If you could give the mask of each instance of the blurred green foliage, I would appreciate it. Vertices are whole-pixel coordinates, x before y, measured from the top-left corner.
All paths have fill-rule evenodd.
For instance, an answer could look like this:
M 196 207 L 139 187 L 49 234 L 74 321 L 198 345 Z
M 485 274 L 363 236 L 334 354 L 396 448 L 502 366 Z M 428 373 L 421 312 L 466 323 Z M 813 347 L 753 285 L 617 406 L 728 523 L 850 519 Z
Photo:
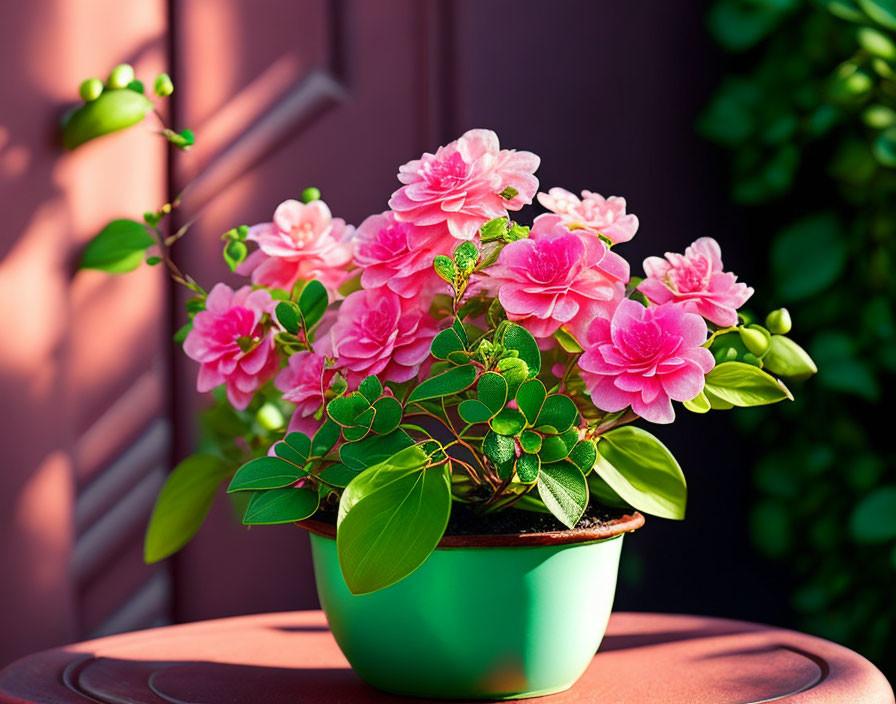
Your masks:
M 771 253 L 767 303 L 787 304 L 819 368 L 818 377 L 797 392 L 797 401 L 772 410 L 752 409 L 737 418 L 761 454 L 754 477 L 759 498 L 752 511 L 751 530 L 756 547 L 763 553 L 786 564 L 793 581 L 792 604 L 802 628 L 850 646 L 877 662 L 892 677 L 896 673 L 896 456 L 885 400 L 894 397 L 893 374 L 896 369 L 896 269 L 896 0 L 716 0 L 706 17 L 713 37 L 733 56 L 731 68 L 698 122 L 701 133 L 730 152 L 732 199 L 746 207 L 757 245 Z

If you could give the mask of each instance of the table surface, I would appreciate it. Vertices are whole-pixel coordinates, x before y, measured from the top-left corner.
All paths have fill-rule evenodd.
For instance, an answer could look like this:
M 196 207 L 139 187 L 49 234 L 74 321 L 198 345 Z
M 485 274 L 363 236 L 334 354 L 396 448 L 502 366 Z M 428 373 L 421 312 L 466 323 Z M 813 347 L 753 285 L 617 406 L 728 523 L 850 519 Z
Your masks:
M 415 701 L 383 694 L 366 685 L 352 672 L 333 639 L 321 611 L 305 611 L 249 616 L 180 625 L 114 636 L 37 653 L 17 661 L 0 672 L 0 703 L 96 704 L 247 703 L 281 704 Z M 838 645 L 800 633 L 744 622 L 680 615 L 618 613 L 613 615 L 603 645 L 579 683 L 570 691 L 537 700 L 552 704 L 575 702 L 581 704 L 742 704 L 775 701 L 809 704 L 829 703 L 894 704 L 893 692 L 883 675 L 866 659 Z

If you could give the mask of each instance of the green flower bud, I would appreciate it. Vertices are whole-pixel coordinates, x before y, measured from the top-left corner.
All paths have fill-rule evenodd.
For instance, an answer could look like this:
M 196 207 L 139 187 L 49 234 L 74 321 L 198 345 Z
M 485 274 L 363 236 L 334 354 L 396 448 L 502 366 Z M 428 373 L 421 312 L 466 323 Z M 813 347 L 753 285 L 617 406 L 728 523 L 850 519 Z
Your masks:
M 817 367 L 806 351 L 790 339 L 781 335 L 772 335 L 768 351 L 763 359 L 765 369 L 777 375 L 800 381 L 806 379 L 817 372 Z
M 271 403 L 266 403 L 257 411 L 256 418 L 262 427 L 269 431 L 277 430 L 285 425 L 285 419 L 282 413 L 278 407 Z
M 135 77 L 133 68 L 128 64 L 120 64 L 111 71 L 107 81 L 108 87 L 114 89 L 121 89 L 125 88 L 133 81 Z
M 160 97 L 169 97 L 174 91 L 173 83 L 170 77 L 167 73 L 160 73 L 156 78 L 154 82 L 154 92 Z
M 739 328 L 738 332 L 742 342 L 752 355 L 758 358 L 763 356 L 767 351 L 769 344 L 769 333 L 760 327 L 754 325 L 752 326 Z
M 300 198 L 303 203 L 309 203 L 313 201 L 321 199 L 321 193 L 319 189 L 315 187 L 308 187 L 302 191 Z
M 771 333 L 778 335 L 786 335 L 792 328 L 791 316 L 786 308 L 781 308 L 773 311 L 768 315 L 765 322 L 768 329 Z
M 142 120 L 146 114 L 152 110 L 152 104 L 144 95 L 128 90 L 106 90 L 96 99 L 84 104 L 69 116 L 63 127 L 63 145 L 68 149 L 73 149 L 90 140 L 131 126 Z
M 97 78 L 89 78 L 82 82 L 79 88 L 79 92 L 80 96 L 85 103 L 95 100 L 103 93 L 104 86 L 101 80 Z
M 747 364 L 758 367 L 760 366 L 760 362 L 759 358 L 755 355 L 751 353 L 746 353 L 743 357 L 741 361 Z
M 508 384 L 509 389 L 509 393 L 515 394 L 520 385 L 528 378 L 529 370 L 527 363 L 523 360 L 517 357 L 506 357 L 498 361 L 496 368 L 499 373 L 504 377 Z

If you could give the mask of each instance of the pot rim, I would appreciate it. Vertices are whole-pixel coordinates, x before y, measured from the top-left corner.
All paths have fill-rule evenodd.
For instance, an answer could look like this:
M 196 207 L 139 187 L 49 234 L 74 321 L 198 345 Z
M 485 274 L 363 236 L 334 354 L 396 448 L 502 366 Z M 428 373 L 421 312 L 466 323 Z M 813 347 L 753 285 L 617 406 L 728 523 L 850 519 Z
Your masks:
M 466 535 L 443 536 L 436 549 L 449 548 L 523 547 L 574 544 L 606 540 L 635 530 L 644 525 L 645 519 L 640 512 L 635 511 L 619 517 L 610 522 L 597 527 L 535 533 L 518 534 Z M 319 536 L 336 539 L 336 525 L 308 518 L 295 524 Z

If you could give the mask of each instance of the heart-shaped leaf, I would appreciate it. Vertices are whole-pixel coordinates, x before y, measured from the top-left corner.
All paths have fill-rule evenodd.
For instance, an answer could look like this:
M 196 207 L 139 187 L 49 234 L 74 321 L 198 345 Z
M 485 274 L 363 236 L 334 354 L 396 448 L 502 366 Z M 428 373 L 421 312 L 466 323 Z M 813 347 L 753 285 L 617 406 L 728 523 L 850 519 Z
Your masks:
M 519 410 L 524 414 L 529 425 L 534 425 L 545 401 L 547 394 L 544 384 L 539 379 L 531 379 L 521 384 L 516 394 L 516 399 Z
M 242 522 L 247 525 L 270 525 L 288 523 L 304 520 L 314 514 L 318 508 L 319 498 L 317 491 L 306 488 L 295 488 L 289 487 L 259 492 L 253 495 L 246 509 Z
M 538 474 L 537 483 L 539 495 L 545 505 L 559 521 L 571 529 L 579 522 L 588 504 L 589 494 L 587 481 L 581 471 L 570 462 L 564 461 L 551 464 L 543 464 Z
M 395 398 L 388 396 L 383 396 L 374 403 L 375 416 L 370 429 L 375 433 L 382 435 L 388 434 L 397 429 L 402 419 L 403 413 L 403 409 L 401 405 Z
M 537 428 L 556 433 L 562 433 L 571 427 L 578 419 L 578 409 L 570 398 L 562 394 L 553 394 L 546 397 L 535 423 Z
M 442 397 L 458 393 L 472 385 L 476 378 L 477 371 L 475 365 L 469 364 L 449 369 L 434 377 L 425 380 L 413 390 L 408 398 L 408 403 L 416 401 Z
M 277 457 L 266 456 L 251 460 L 238 469 L 227 490 L 229 494 L 238 491 L 271 489 L 289 486 L 308 473 L 303 468 Z
M 518 459 L 516 465 L 517 476 L 522 483 L 530 484 L 536 481 L 538 477 L 541 464 L 538 455 L 532 454 L 523 454 Z

